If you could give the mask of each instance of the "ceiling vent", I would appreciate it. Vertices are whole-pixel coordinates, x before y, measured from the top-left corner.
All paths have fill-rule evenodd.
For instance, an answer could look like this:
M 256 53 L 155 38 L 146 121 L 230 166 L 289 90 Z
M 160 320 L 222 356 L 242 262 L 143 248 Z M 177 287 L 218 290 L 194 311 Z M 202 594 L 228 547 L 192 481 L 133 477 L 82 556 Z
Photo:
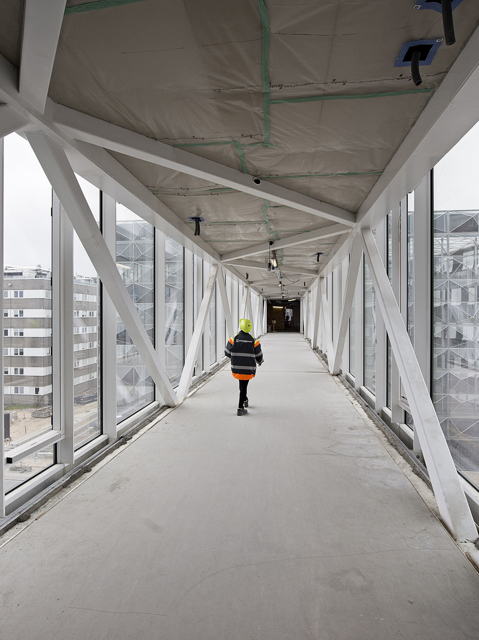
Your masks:
M 443 40 L 443 38 L 431 40 L 420 40 L 408 42 L 404 44 L 395 63 L 394 67 L 406 67 L 410 65 L 413 82 L 417 87 L 423 82 L 419 70 L 419 66 L 429 66 L 432 62 L 437 51 Z

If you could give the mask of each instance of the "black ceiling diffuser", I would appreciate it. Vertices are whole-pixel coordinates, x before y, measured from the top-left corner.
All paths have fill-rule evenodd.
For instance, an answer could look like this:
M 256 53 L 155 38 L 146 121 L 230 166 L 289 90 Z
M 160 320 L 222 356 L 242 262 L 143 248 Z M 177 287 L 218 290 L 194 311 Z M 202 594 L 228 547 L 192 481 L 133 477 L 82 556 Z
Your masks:
M 420 66 L 429 66 L 432 62 L 437 51 L 443 40 L 441 37 L 440 39 L 411 41 L 404 44 L 395 63 L 394 67 L 406 67 L 410 65 L 413 82 L 418 87 L 422 82 L 422 80 L 419 69 Z
M 199 216 L 195 216 L 193 217 L 189 217 L 189 221 L 194 222 L 195 222 L 195 227 L 194 236 L 200 236 L 200 223 L 204 221 L 204 218 L 203 218 Z
M 452 13 L 463 0 L 443 0 L 439 1 L 431 0 L 418 0 L 414 6 L 413 9 L 417 10 L 430 9 L 434 10 L 442 14 L 444 33 L 445 41 L 447 46 L 453 45 L 456 41 L 455 37 L 453 17 Z

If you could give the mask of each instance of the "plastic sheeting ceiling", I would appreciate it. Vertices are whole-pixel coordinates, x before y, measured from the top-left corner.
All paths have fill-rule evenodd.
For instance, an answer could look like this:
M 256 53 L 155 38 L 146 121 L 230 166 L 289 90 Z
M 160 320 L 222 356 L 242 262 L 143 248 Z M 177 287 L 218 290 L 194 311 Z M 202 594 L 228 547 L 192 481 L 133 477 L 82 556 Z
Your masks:
M 479 2 L 462 2 L 454 12 L 457 44 L 452 47 L 440 46 L 431 66 L 422 68 L 423 85 L 417 93 L 407 68 L 394 68 L 394 62 L 404 42 L 424 38 L 442 38 L 442 16 L 434 11 L 412 11 L 413 2 L 390 0 L 182 0 L 145 0 L 65 15 L 49 93 L 56 102 L 244 172 L 270 178 L 275 183 L 354 212 L 357 211 L 478 24 Z M 118 160 L 183 220 L 199 214 L 206 219 L 200 235 L 220 254 L 325 226 L 331 222 L 125 156 L 114 154 Z M 21 47 L 22 5 L 16 0 L 2 0 L 0 7 L 0 52 L 18 67 Z M 314 252 L 328 253 L 341 236 L 322 242 L 285 249 L 282 254 L 283 265 L 316 267 Z M 340 99 L 346 96 L 390 94 L 363 99 Z M 329 100 L 287 102 L 296 98 L 325 98 Z M 69 0 L 67 8 L 85 4 L 82 0 Z

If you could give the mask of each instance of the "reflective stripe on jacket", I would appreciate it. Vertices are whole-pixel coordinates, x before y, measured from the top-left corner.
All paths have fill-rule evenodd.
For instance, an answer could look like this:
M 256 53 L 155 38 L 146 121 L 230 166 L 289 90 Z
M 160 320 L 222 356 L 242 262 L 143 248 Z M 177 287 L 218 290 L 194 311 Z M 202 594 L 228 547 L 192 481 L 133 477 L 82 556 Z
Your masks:
M 243 380 L 248 380 L 254 378 L 256 371 L 256 364 L 262 364 L 263 358 L 260 342 L 248 333 L 241 331 L 235 337 L 231 337 L 227 343 L 225 349 L 225 354 L 231 361 L 232 374 L 236 379 Z

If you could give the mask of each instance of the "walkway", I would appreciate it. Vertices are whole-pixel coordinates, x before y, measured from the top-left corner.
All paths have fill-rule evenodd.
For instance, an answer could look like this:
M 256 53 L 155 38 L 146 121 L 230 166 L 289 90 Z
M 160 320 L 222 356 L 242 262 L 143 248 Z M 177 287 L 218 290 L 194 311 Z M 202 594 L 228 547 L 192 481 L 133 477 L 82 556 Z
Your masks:
M 277 334 L 262 339 L 266 362 L 250 386 L 251 409 L 246 417 L 236 418 L 237 384 L 225 369 L 184 404 L 143 435 L 0 550 L 0 637 L 10 640 L 401 640 L 460 640 L 479 636 L 479 576 L 451 541 L 376 435 L 299 335 Z

